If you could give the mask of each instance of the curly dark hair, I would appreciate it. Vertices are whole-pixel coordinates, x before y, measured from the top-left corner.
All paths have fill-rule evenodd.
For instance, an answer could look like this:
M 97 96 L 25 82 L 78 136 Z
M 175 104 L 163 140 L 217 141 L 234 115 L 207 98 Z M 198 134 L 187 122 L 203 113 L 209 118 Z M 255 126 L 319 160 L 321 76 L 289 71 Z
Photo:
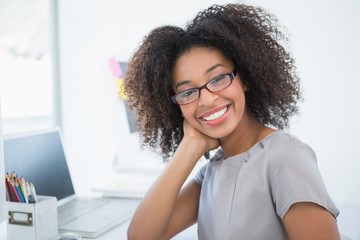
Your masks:
M 301 98 L 301 93 L 293 57 L 282 45 L 288 41 L 285 35 L 280 29 L 277 18 L 261 8 L 239 4 L 228 4 L 223 6 L 219 5 L 214 5 L 199 13 L 184 29 L 176 26 L 163 26 L 155 29 L 148 34 L 130 59 L 124 81 L 130 108 L 136 111 L 138 129 L 142 139 L 142 147 L 147 145 L 154 150 L 159 148 L 165 161 L 174 153 L 183 136 L 183 117 L 179 106 L 173 103 L 170 98 L 174 93 L 172 86 L 172 71 L 175 63 L 179 56 L 194 47 L 206 47 L 218 49 L 224 53 L 234 64 L 242 80 L 248 89 L 245 94 L 247 107 L 256 119 L 263 124 L 280 129 L 288 127 L 290 117 L 298 112 L 298 102 Z

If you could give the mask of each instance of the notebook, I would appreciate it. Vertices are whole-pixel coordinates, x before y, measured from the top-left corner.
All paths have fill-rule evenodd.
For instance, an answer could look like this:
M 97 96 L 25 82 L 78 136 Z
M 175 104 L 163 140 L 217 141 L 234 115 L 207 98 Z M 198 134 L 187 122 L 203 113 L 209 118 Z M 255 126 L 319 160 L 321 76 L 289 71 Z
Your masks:
M 18 176 L 24 177 L 35 185 L 36 191 L 38 195 L 54 196 L 58 199 L 58 221 L 59 233 L 68 232 L 75 232 L 84 237 L 91 238 L 95 238 L 119 224 L 131 218 L 131 217 L 139 203 L 139 199 L 128 199 L 105 197 L 98 198 L 94 197 L 80 197 L 75 193 L 62 142 L 60 130 L 57 128 L 15 135 L 4 136 L 4 150 L 5 172 L 16 172 Z

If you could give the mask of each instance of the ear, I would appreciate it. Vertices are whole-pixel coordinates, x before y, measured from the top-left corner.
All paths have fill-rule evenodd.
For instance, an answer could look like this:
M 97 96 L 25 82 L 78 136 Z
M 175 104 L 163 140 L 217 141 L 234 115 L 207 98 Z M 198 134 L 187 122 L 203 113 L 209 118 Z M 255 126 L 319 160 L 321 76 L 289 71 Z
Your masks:
M 243 88 L 244 92 L 247 92 L 249 89 L 249 87 L 244 83 L 242 83 Z

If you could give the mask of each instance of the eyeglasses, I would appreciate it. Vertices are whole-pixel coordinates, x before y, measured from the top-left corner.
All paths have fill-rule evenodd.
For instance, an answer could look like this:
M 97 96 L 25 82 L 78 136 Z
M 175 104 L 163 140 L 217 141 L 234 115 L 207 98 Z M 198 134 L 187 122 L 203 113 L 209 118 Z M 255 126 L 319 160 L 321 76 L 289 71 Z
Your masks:
M 213 93 L 218 92 L 230 86 L 237 73 L 236 69 L 235 68 L 232 72 L 220 75 L 212 79 L 205 84 L 199 87 L 195 88 L 188 89 L 177 94 L 171 97 L 172 101 L 176 104 L 183 105 L 191 103 L 198 99 L 200 96 L 200 90 L 204 88 Z

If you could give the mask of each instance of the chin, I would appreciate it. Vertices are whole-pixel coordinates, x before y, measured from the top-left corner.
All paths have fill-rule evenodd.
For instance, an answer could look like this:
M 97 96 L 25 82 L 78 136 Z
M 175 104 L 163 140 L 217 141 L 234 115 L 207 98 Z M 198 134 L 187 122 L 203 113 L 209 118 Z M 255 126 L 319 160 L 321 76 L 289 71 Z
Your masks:
M 202 132 L 206 135 L 210 137 L 215 139 L 219 139 L 224 138 L 230 135 L 233 131 L 227 130 L 229 131 L 225 131 L 222 129 L 219 129 L 215 130 L 209 130 Z

